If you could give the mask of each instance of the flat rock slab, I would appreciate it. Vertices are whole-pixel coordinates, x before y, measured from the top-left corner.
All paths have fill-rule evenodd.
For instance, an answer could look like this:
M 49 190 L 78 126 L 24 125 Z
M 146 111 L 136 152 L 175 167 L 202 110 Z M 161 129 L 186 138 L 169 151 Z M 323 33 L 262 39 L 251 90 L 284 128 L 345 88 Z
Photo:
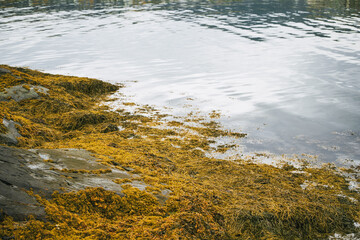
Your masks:
M 42 159 L 46 161 L 51 161 L 47 163 L 59 169 L 72 169 L 81 170 L 79 169 L 89 170 L 108 169 L 109 167 L 102 165 L 97 162 L 95 157 L 91 155 L 91 153 L 83 149 L 29 149 L 33 152 L 38 154 Z M 85 160 L 86 164 L 83 164 Z
M 45 212 L 43 207 L 39 205 L 35 199 L 24 191 L 32 189 L 36 193 L 49 198 L 53 192 L 58 190 L 69 191 L 85 189 L 87 187 L 103 187 L 104 189 L 114 191 L 121 195 L 122 189 L 120 185 L 113 182 L 114 179 L 121 178 L 132 178 L 133 176 L 125 171 L 121 171 L 117 169 L 112 169 L 98 162 L 88 151 L 81 149 L 56 149 L 52 150 L 46 149 L 37 149 L 29 150 L 0 146 L 0 209 L 3 209 L 4 213 L 13 217 L 17 220 L 21 220 L 25 219 L 27 215 L 31 214 L 38 218 L 45 218 Z M 91 170 L 104 169 L 110 169 L 109 173 L 98 174 L 62 172 L 59 170 L 53 170 L 56 169 L 81 169 Z M 138 183 L 139 188 L 144 189 L 147 185 Z M 45 160 L 53 160 L 50 162 Z
M 23 83 L 23 85 L 19 85 L 8 88 L 6 88 L 4 92 L 0 92 L 0 101 L 7 101 L 11 99 L 13 99 L 18 102 L 28 99 L 36 99 L 40 97 L 38 93 L 48 94 L 48 89 L 44 87 L 40 86 L 26 85 L 26 87 Z

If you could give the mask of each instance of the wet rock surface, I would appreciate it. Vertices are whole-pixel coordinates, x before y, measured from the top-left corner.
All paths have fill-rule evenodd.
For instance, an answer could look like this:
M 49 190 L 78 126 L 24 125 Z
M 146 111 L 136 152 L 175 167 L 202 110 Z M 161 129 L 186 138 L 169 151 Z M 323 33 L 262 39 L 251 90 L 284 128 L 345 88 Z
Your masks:
M 95 157 L 91 155 L 91 153 L 83 149 L 30 149 L 29 151 L 36 153 L 40 156 L 43 160 L 48 161 L 47 164 L 53 167 L 60 169 L 75 169 L 79 170 L 82 169 L 87 170 L 108 169 L 109 167 L 101 165 L 97 162 Z M 83 163 L 86 162 L 86 164 Z
M 5 144 L 11 146 L 19 144 L 17 138 L 22 136 L 18 133 L 18 132 L 16 128 L 16 124 L 20 124 L 11 120 L 8 120 L 4 118 L 2 121 L 2 122 L 5 127 L 7 131 L 6 133 L 0 133 L 0 144 Z
M 45 218 L 45 212 L 43 207 L 39 205 L 35 198 L 27 194 L 26 191 L 32 189 L 35 193 L 49 198 L 54 191 L 68 191 L 85 189 L 87 187 L 103 187 L 104 189 L 114 191 L 121 195 L 122 190 L 121 185 L 115 183 L 111 180 L 122 178 L 132 178 L 132 174 L 116 169 L 112 169 L 96 161 L 96 158 L 92 156 L 90 152 L 80 149 L 37 149 L 29 150 L 0 146 L 0 209 L 3 209 L 4 213 L 20 220 L 25 219 L 30 213 L 38 218 Z M 106 173 L 99 174 L 72 172 L 62 172 L 61 169 L 95 170 L 104 169 L 108 169 Z M 138 183 L 139 187 L 143 189 L 147 185 Z
M 28 99 L 36 99 L 40 97 L 39 93 L 46 94 L 47 94 L 48 89 L 44 87 L 40 86 L 24 85 L 19 85 L 8 88 L 6 88 L 4 92 L 0 92 L 0 101 L 6 101 L 12 99 L 18 102 Z

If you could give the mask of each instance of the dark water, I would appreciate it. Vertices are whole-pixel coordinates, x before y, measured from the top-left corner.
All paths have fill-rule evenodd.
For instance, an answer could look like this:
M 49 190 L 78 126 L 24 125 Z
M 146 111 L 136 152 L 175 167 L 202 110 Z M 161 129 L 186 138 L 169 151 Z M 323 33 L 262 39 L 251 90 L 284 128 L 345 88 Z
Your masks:
M 34 68 L 54 73 L 94 77 L 113 82 L 128 82 L 126 92 L 132 101 L 151 105 L 172 107 L 174 113 L 185 113 L 195 109 L 205 112 L 220 110 L 225 116 L 221 119 L 228 128 L 240 129 L 250 134 L 244 141 L 245 151 L 267 151 L 275 153 L 305 153 L 317 155 L 324 161 L 330 162 L 350 159 L 360 161 L 360 0 L 298 0 L 190 1 L 80 1 L 73 0 L 27 1 L 0 0 L 0 63 Z

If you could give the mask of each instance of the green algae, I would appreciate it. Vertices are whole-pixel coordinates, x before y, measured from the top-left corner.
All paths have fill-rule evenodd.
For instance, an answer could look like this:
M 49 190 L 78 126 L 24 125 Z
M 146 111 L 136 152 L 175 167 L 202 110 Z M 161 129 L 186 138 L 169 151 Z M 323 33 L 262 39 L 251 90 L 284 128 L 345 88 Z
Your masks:
M 206 152 L 212 149 L 211 145 L 217 137 L 242 138 L 245 134 L 223 129 L 214 119 L 221 117 L 218 112 L 210 113 L 211 121 L 193 113 L 182 120 L 168 120 L 150 107 L 123 103 L 127 106 L 139 107 L 139 113 L 132 114 L 120 108 L 116 113 L 99 104 L 107 95 L 120 88 L 97 80 L 46 74 L 28 69 L 0 66 L 9 70 L 13 73 L 0 75 L 2 88 L 24 83 L 43 86 L 49 89 L 49 95 L 43 95 L 38 99 L 1 102 L 0 116 L 20 123 L 19 131 L 22 136 L 19 140 L 19 147 L 31 148 L 38 145 L 44 148 L 81 148 L 92 152 L 103 164 L 117 168 L 131 169 L 131 173 L 139 175 L 133 179 L 114 179 L 115 183 L 121 184 L 123 196 L 100 188 L 91 188 L 75 192 L 55 192 L 50 200 L 36 194 L 39 202 L 46 207 L 47 221 L 30 218 L 25 222 L 17 222 L 8 217 L 4 218 L 1 223 L 0 236 L 14 237 L 18 239 L 216 239 L 321 239 L 337 233 L 359 233 L 353 222 L 360 222 L 360 194 L 349 189 L 349 182 L 334 168 L 326 165 L 320 168 L 312 168 L 304 164 L 298 173 L 293 165 L 286 164 L 281 168 L 250 162 L 240 158 L 230 161 L 208 157 Z M 146 191 L 141 191 L 127 184 L 134 180 L 142 181 L 149 186 Z M 161 204 L 154 196 L 165 189 L 172 193 Z M 216 147 L 219 152 L 225 152 L 237 146 L 227 144 Z M 96 173 L 79 169 L 66 169 L 62 171 L 83 174 Z M 263 156 L 255 155 L 252 160 Z

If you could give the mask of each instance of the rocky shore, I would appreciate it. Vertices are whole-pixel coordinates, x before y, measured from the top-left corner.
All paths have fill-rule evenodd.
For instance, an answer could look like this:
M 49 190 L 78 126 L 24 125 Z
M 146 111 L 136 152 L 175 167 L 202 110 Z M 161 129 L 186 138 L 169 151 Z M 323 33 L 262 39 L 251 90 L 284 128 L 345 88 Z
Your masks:
M 273 166 L 257 163 L 257 158 L 268 157 L 260 154 L 251 157 L 235 156 L 232 160 L 215 158 L 209 153 L 223 153 L 237 148 L 231 144 L 217 144 L 219 139 L 239 139 L 247 136 L 243 133 L 224 130 L 216 120 L 216 113 L 206 117 L 193 115 L 182 118 L 163 114 L 148 106 L 125 103 L 116 109 L 110 109 L 107 103 L 116 101 L 111 95 L 123 87 L 93 79 L 48 74 L 28 69 L 0 65 L 0 238 L 5 239 L 327 239 L 332 236 L 350 236 L 356 238 L 360 236 L 360 214 L 359 173 L 357 168 L 339 168 L 328 164 L 321 167 L 312 167 L 303 158 L 295 159 L 302 164 L 295 165 L 290 161 Z M 125 110 L 128 105 L 133 105 L 133 113 Z

